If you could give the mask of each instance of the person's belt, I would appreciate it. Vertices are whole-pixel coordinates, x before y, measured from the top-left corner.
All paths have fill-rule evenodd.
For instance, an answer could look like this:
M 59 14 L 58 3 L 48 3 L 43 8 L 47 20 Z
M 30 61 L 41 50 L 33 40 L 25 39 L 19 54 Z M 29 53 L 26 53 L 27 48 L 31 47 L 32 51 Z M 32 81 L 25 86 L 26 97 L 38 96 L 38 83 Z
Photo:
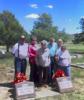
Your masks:
M 25 60 L 27 58 L 23 58 L 15 57 L 21 60 Z

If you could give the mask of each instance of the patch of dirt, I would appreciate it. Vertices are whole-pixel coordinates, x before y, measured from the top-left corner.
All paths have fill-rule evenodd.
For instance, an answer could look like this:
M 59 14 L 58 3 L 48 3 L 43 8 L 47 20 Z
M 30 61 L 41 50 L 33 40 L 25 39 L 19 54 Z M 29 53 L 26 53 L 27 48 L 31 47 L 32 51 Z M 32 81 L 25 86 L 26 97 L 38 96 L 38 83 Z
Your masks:
M 14 69 L 8 68 L 7 66 L 7 69 L 5 68 L 6 69 L 2 68 L 0 70 L 0 100 L 14 100 L 15 95 L 14 94 L 14 89 L 13 84 L 12 86 L 10 82 L 14 79 Z M 84 78 L 74 78 L 73 82 L 75 90 L 75 91 L 70 95 L 75 96 L 77 95 L 78 96 L 82 96 L 82 98 L 83 98 L 84 92 Z M 66 96 L 68 95 L 66 94 L 65 94 Z M 63 93 L 62 96 L 64 95 Z M 80 99 L 83 100 L 84 100 L 84 99 Z M 79 95 L 77 94 L 81 94 Z

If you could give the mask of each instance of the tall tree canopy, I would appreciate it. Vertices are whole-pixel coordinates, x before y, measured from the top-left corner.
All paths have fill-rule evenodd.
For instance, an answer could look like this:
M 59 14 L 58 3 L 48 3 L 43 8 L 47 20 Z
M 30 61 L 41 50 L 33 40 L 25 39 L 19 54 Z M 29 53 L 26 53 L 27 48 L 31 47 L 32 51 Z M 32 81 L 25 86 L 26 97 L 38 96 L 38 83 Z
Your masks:
M 4 12 L 0 13 L 0 44 L 2 44 L 6 45 L 7 49 L 8 52 L 10 46 L 12 45 L 17 41 L 18 41 L 19 38 L 21 34 L 23 34 L 27 37 L 28 36 L 27 32 L 26 32 L 18 21 L 12 13 L 8 11 L 2 11 Z
M 42 13 L 44 14 L 41 14 L 39 18 L 34 22 L 34 25 L 31 33 L 33 33 L 31 34 L 37 36 L 39 42 L 40 41 L 44 39 L 46 40 L 50 40 L 49 39 L 51 36 L 55 38 L 56 42 L 58 39 L 58 38 L 62 38 L 65 42 L 66 41 L 68 40 L 68 36 L 65 31 L 65 29 L 64 29 L 60 32 L 58 32 L 58 27 L 57 26 L 53 26 L 52 17 L 48 14 L 46 13 Z
M 81 17 L 80 22 L 81 33 L 77 34 L 74 35 L 74 39 L 73 42 L 76 43 L 84 42 L 84 18 L 82 18 Z
M 32 35 L 38 36 L 37 37 L 39 42 L 40 41 L 44 39 L 48 40 L 50 37 L 51 36 L 55 37 L 56 40 L 58 38 L 57 27 L 53 26 L 52 24 L 52 20 L 51 16 L 45 13 L 44 13 L 41 15 L 40 16 L 37 21 L 34 22 L 34 24 L 32 32 L 31 31 Z
M 80 20 L 80 27 L 82 31 L 83 34 L 84 32 L 84 18 L 83 16 Z

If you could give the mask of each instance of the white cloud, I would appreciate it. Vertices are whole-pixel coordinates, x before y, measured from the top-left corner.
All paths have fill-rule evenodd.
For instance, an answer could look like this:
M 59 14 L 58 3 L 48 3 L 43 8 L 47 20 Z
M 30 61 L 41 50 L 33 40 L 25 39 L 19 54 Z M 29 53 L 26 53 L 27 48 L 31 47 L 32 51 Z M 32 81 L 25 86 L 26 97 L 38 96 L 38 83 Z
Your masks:
M 47 5 L 46 7 L 50 8 L 51 9 L 55 6 L 51 5 Z
M 32 14 L 29 14 L 25 16 L 26 18 L 35 19 L 39 18 L 39 15 L 34 13 L 30 13 Z
M 38 5 L 36 4 L 30 4 L 30 7 L 33 8 L 38 8 Z

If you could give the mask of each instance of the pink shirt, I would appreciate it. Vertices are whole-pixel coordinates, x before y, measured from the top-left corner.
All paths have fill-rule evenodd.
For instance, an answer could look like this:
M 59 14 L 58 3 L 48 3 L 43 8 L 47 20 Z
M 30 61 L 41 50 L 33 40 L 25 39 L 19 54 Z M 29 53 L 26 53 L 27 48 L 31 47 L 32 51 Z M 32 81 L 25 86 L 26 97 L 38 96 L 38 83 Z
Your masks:
M 28 48 L 29 61 L 30 63 L 35 64 L 36 64 L 36 61 L 35 61 L 37 54 L 37 46 L 36 45 L 30 44 Z

